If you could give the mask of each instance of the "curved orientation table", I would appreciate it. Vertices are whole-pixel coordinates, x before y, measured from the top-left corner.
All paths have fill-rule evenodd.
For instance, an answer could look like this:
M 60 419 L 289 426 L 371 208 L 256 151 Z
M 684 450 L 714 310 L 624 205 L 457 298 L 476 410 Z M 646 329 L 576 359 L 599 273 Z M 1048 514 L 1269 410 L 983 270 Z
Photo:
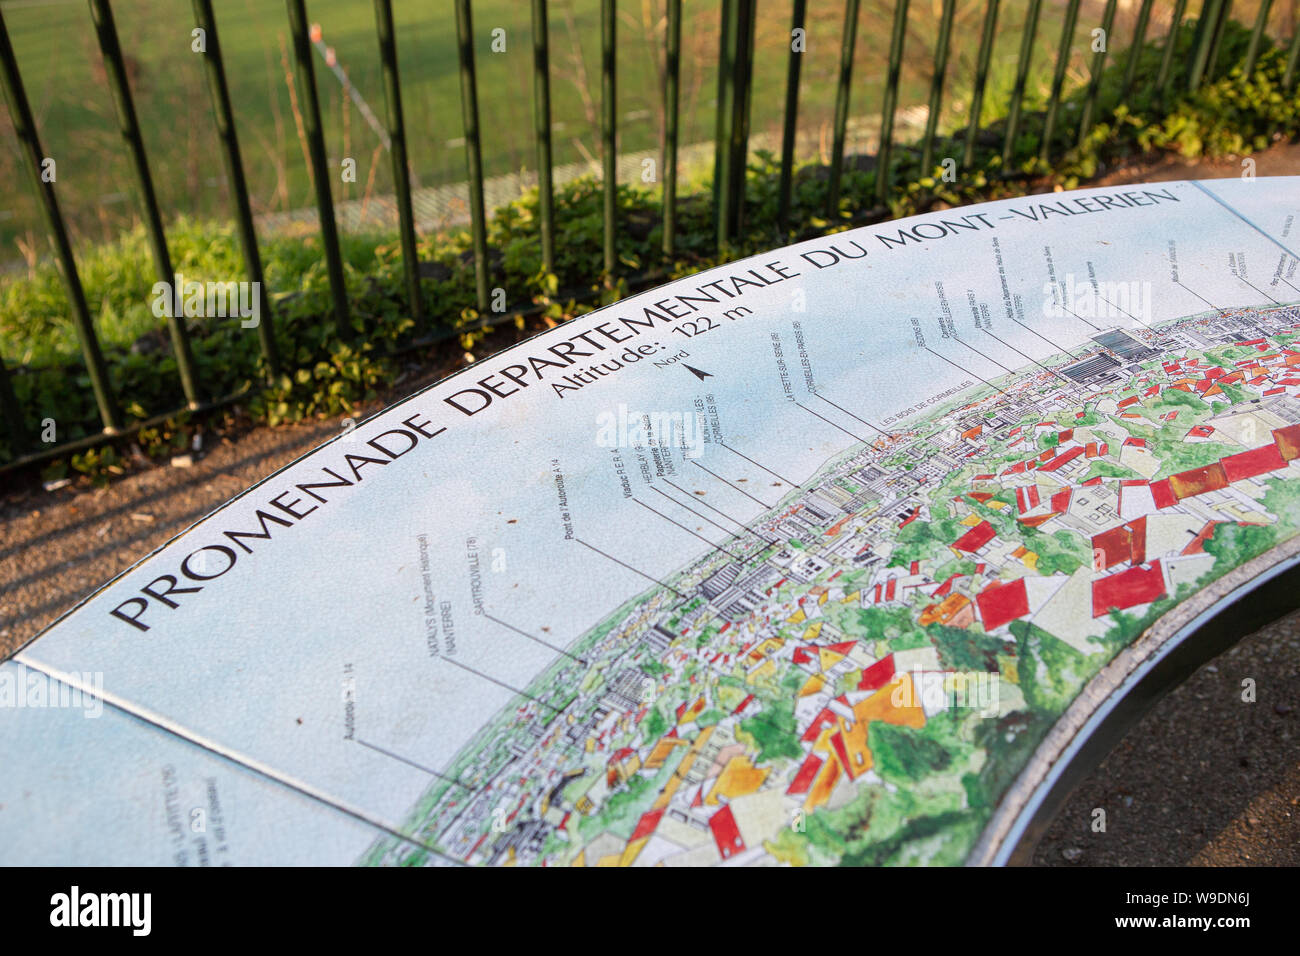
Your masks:
M 689 865 L 730 864 L 999 864 L 1021 860 L 1061 799 L 1156 695 L 1246 633 L 1296 606 L 1300 570 L 1300 317 L 1295 228 L 1300 178 L 1122 186 L 992 202 L 839 233 L 696 274 L 563 324 L 408 397 L 256 484 L 103 587 L 0 666 L 0 863 Z

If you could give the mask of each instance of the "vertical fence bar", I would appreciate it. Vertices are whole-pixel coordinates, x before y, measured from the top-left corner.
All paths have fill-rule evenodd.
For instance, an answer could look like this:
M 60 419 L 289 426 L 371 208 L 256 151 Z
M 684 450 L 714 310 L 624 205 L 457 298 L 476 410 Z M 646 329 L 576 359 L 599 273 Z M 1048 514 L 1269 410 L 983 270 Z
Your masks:
M 964 146 L 962 168 L 968 168 L 974 160 L 975 141 L 979 128 L 982 104 L 996 31 L 999 0 L 988 0 L 977 62 L 975 82 L 973 89 L 969 123 Z
M 122 420 L 86 301 L 64 221 L 55 194 L 53 181 L 43 178 L 43 163 L 46 158 L 41 146 L 2 12 L 0 12 L 0 79 L 16 135 L 26 159 L 43 220 L 49 232 L 56 256 L 56 263 L 67 293 L 74 326 L 81 348 L 105 432 L 111 434 L 122 428 Z
M 1078 144 L 1083 145 L 1090 130 L 1099 94 L 1102 76 L 1110 42 L 1117 3 L 1117 0 L 1107 0 L 1101 28 L 1103 32 L 1104 42 L 1102 49 L 1094 53 L 1089 84 L 1080 118 Z
M 723 0 L 720 14 L 719 69 L 715 154 L 714 199 L 715 234 L 718 251 L 722 250 L 730 238 L 729 227 L 732 221 L 730 205 L 733 194 L 730 181 L 733 170 L 730 151 L 736 117 L 736 61 L 739 54 L 740 4 L 744 0 Z
M 1273 0 L 1262 0 L 1253 29 L 1245 61 L 1243 65 L 1243 75 L 1248 78 L 1253 74 L 1261 44 L 1262 37 L 1266 27 Z
M 842 40 L 840 68 L 835 108 L 833 146 L 829 172 L 826 217 L 832 220 L 839 220 L 839 196 L 854 54 L 860 0 L 846 0 Z
M 1155 83 L 1158 97 L 1162 102 L 1167 98 L 1173 77 L 1172 64 L 1177 47 L 1177 41 L 1182 25 L 1188 0 L 1177 0 L 1171 19 L 1171 25 L 1165 41 L 1160 68 Z
M 1120 94 L 1120 102 L 1126 101 L 1135 79 L 1137 69 L 1149 22 L 1150 12 L 1155 0 L 1143 0 L 1135 26 L 1134 35 L 1129 52 Z
M 1041 0 L 1030 0 L 1022 30 L 1015 82 L 1010 99 L 1002 158 L 1002 172 L 1004 176 L 1009 173 L 1028 75 L 1033 53 L 1033 47 L 1040 15 Z
M 730 125 L 729 161 L 731 169 L 727 179 L 730 195 L 727 206 L 730 217 L 727 228 L 728 237 L 738 236 L 743 228 L 751 97 L 752 93 L 753 53 L 756 22 L 756 0 L 737 0 L 738 26 L 736 38 L 738 42 L 734 64 L 735 74 L 733 106 L 734 118 Z
M 1185 70 L 1189 76 L 1192 66 L 1192 61 L 1206 31 L 1208 22 L 1213 18 L 1214 0 L 1200 0 L 1200 5 L 1194 23 L 1193 34 L 1189 58 L 1185 66 Z
M 1283 79 L 1283 87 L 1289 91 L 1294 87 L 1298 60 L 1300 62 L 1300 24 L 1291 24 L 1292 36 L 1288 53 L 1287 64 Z
M 876 198 L 878 202 L 884 202 L 892 186 L 892 164 L 891 160 L 894 119 L 898 97 L 898 89 L 908 10 L 908 0 L 895 0 L 895 6 L 892 30 L 888 72 L 882 106 L 882 120 L 880 146 L 878 151 L 876 175 Z
M 532 7 L 533 60 L 534 72 L 534 119 L 537 148 L 540 238 L 543 270 L 552 274 L 555 268 L 554 251 L 552 147 L 551 132 L 551 104 L 549 74 L 549 40 L 547 0 L 533 0 Z
M 732 74 L 727 46 L 728 24 L 731 18 L 733 0 L 721 0 L 719 20 L 719 48 L 717 69 L 714 150 L 714 173 L 712 187 L 713 209 L 715 233 L 720 235 L 720 211 L 724 202 L 726 169 L 726 144 L 730 141 L 726 125 L 732 113 L 727 105 L 729 92 L 728 81 Z
M 192 0 L 196 24 L 205 31 L 205 52 L 203 57 L 217 130 L 223 146 L 223 157 L 235 210 L 237 226 L 249 281 L 257 297 L 259 312 L 258 335 L 268 374 L 275 375 L 279 370 L 279 358 L 274 333 L 274 322 L 265 285 L 258 245 L 220 46 L 211 0 Z
M 1223 34 L 1227 23 L 1231 17 L 1232 0 L 1224 0 L 1220 9 L 1220 13 L 1214 25 L 1213 34 L 1207 59 L 1205 77 L 1206 82 L 1212 80 L 1216 74 L 1217 59 Z
M 1201 85 L 1208 61 L 1209 51 L 1213 41 L 1213 26 L 1217 21 L 1224 0 L 1205 0 L 1198 17 L 1193 57 L 1190 62 L 1188 76 L 1188 88 L 1195 91 Z
M 921 163 L 921 174 L 926 177 L 933 171 L 934 145 L 942 102 L 943 91 L 949 54 L 951 30 L 955 10 L 956 0 L 944 0 L 936 44 L 928 104 L 928 111 Z
M 11 457 L 17 459 L 28 447 L 28 437 L 24 423 L 22 412 L 12 386 L 9 374 L 2 357 L 0 357 L 0 409 L 11 439 Z
M 1068 0 L 1047 108 L 1045 114 L 1044 127 L 1040 144 L 1039 158 L 1041 162 L 1048 163 L 1050 156 L 1051 143 L 1068 65 L 1075 31 L 1080 0 Z
M 399 72 L 391 0 L 375 0 L 375 14 L 386 107 L 387 130 L 389 135 L 395 197 L 399 216 L 399 231 L 411 318 L 422 323 L 424 312 L 420 285 L 419 262 L 412 204 L 410 176 L 405 135 Z
M 337 328 L 340 337 L 351 337 L 351 328 L 342 260 L 331 192 L 330 177 L 321 122 L 318 97 L 314 79 L 311 44 L 308 34 L 308 23 L 304 0 L 286 0 L 290 31 L 296 66 L 296 83 L 314 182 L 322 238 Z
M 805 49 L 802 33 L 805 29 L 807 0 L 794 0 L 793 7 L 782 141 L 782 155 L 778 194 L 778 227 L 783 233 L 788 229 L 797 131 L 797 115 L 802 59 Z M 800 49 L 795 50 L 795 36 L 798 31 L 801 35 Z
M 162 221 L 110 5 L 107 0 L 88 0 L 114 103 L 122 136 L 130 152 L 140 194 L 141 209 L 149 239 L 152 257 L 158 281 L 171 289 L 177 280 L 171 262 Z M 190 341 L 183 314 L 178 314 L 182 291 L 175 288 L 168 310 L 168 327 L 183 391 L 190 407 L 196 409 L 202 400 Z
M 602 45 L 601 63 L 602 73 L 602 122 L 604 199 L 603 206 L 604 234 L 603 263 L 606 282 L 612 284 L 617 268 L 616 227 L 617 199 L 616 57 L 616 0 L 602 0 L 601 11 Z
M 677 170 L 678 150 L 681 28 L 682 0 L 668 0 L 666 31 L 665 83 L 664 97 L 665 105 L 665 131 L 663 205 L 662 217 L 663 225 L 663 252 L 666 257 L 673 257 L 675 250 Z
M 470 0 L 455 0 L 462 114 L 465 139 L 472 242 L 475 267 L 476 299 L 478 311 L 483 314 L 489 308 L 486 233 L 483 187 L 483 173 L 477 98 L 476 72 Z

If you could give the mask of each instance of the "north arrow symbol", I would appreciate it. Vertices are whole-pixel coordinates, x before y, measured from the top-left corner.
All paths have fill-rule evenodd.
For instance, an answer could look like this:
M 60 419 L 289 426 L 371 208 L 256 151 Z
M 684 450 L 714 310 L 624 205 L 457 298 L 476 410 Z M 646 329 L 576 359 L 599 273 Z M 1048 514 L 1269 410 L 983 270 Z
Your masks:
M 684 365 L 684 367 L 702 381 L 707 377 L 714 377 L 712 373 L 705 372 L 688 365 Z

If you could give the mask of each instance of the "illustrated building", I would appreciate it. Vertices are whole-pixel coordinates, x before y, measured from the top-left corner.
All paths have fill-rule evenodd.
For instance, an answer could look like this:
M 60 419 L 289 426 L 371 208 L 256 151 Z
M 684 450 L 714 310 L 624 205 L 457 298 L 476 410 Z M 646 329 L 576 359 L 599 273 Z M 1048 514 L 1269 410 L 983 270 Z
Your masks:
M 1124 363 L 1140 362 L 1162 354 L 1157 350 L 1149 347 L 1144 343 L 1124 330 L 1118 329 L 1114 329 L 1092 336 L 1092 341 L 1096 342 L 1117 355 Z
M 610 704 L 613 710 L 629 710 L 637 707 L 641 704 L 642 686 L 646 676 L 637 668 L 627 668 L 619 673 L 609 684 L 601 701 Z
M 1098 353 L 1065 366 L 1061 369 L 1061 373 L 1075 382 L 1084 383 L 1090 383 L 1115 377 L 1116 371 L 1123 365 L 1119 360 L 1105 353 Z
M 656 653 L 662 653 L 675 639 L 675 634 L 657 622 L 644 636 L 643 641 Z
M 700 590 L 711 602 L 733 584 L 739 575 L 741 568 L 739 564 L 732 563 L 724 566 L 700 583 Z

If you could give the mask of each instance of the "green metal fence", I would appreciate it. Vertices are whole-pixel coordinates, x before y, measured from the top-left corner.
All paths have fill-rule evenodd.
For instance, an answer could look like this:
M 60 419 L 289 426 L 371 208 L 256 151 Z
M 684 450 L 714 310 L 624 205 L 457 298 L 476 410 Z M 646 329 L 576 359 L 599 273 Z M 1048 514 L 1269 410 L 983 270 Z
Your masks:
M 41 176 L 44 154 L 4 19 L 0 13 L 0 82 L 53 249 L 102 424 L 102 433 L 73 442 L 44 447 L 29 434 L 6 365 L 0 356 L 0 413 L 15 453 L 0 469 L 5 471 L 85 448 L 180 413 L 177 408 L 126 428 L 86 300 L 53 182 Z M 757 0 L 721 0 L 713 188 L 712 196 L 717 248 L 723 252 L 744 227 Z M 226 169 L 248 279 L 260 291 L 260 344 L 268 375 L 281 370 L 234 118 L 212 0 L 192 0 L 194 22 L 207 36 L 203 55 L 215 127 Z M 313 66 L 311 29 L 305 0 L 285 0 L 295 72 L 337 334 L 346 340 L 362 333 L 350 314 Z M 163 224 L 109 0 L 87 0 L 121 132 L 132 162 L 140 208 L 157 277 L 170 285 L 174 278 Z M 391 0 L 374 0 L 377 42 L 383 80 L 408 307 L 417 323 L 423 321 L 415 230 Z M 487 231 L 471 0 L 454 0 L 446 27 L 457 35 L 476 296 L 479 312 L 488 312 L 489 282 Z M 608 286 L 619 277 L 617 209 L 617 0 L 601 0 L 601 135 L 604 182 L 602 274 Z M 544 269 L 554 263 L 555 224 L 552 173 L 548 0 L 531 0 L 535 131 L 540 194 L 538 235 Z M 1214 77 L 1220 42 L 1231 15 L 1232 0 L 1203 0 L 1197 15 L 1192 57 L 1183 72 L 1175 68 L 1173 37 L 1188 14 L 1188 0 L 1176 0 L 1153 93 L 1165 97 L 1180 87 L 1194 89 Z M 665 169 L 663 188 L 663 251 L 672 256 L 677 244 L 678 97 L 680 88 L 682 0 L 668 0 L 664 49 Z M 838 223 L 846 134 L 851 111 L 866 112 L 864 90 L 851 105 L 861 0 L 843 0 L 843 25 L 825 215 Z M 870 26 L 890 38 L 887 75 L 879 96 L 882 119 L 876 166 L 876 206 L 862 215 L 879 215 L 894 188 L 893 127 L 909 13 L 909 0 L 895 0 L 892 20 Z M 805 226 L 790 221 L 802 54 L 797 39 L 804 30 L 808 0 L 793 0 L 778 196 L 778 220 L 783 229 Z M 1014 143 L 1020 131 L 1042 1 L 1027 0 L 1013 87 L 1007 99 L 1001 174 L 1009 176 Z M 1051 85 L 1039 137 L 1039 159 L 1050 163 L 1071 54 L 1077 42 L 1080 0 L 1067 0 L 1055 62 L 1050 65 Z M 922 169 L 932 169 L 939 137 L 937 124 L 946 84 L 956 0 L 942 0 L 921 156 Z M 974 161 L 999 13 L 999 0 L 986 0 L 962 154 L 964 168 Z M 208 396 L 196 370 L 185 317 L 172 313 L 166 320 L 187 409 L 206 410 L 230 401 L 232 396 Z M 1101 81 L 1108 55 L 1106 43 L 1093 53 L 1077 136 L 1083 142 L 1099 115 Z M 1129 44 L 1120 100 L 1133 92 L 1139 54 L 1151 17 L 1153 0 L 1143 0 Z M 1253 70 L 1267 27 L 1272 0 L 1264 0 L 1255 16 L 1245 67 Z M 1292 25 L 1284 85 L 1294 90 L 1300 32 Z M 1107 0 L 1100 27 L 1111 35 L 1118 0 Z

